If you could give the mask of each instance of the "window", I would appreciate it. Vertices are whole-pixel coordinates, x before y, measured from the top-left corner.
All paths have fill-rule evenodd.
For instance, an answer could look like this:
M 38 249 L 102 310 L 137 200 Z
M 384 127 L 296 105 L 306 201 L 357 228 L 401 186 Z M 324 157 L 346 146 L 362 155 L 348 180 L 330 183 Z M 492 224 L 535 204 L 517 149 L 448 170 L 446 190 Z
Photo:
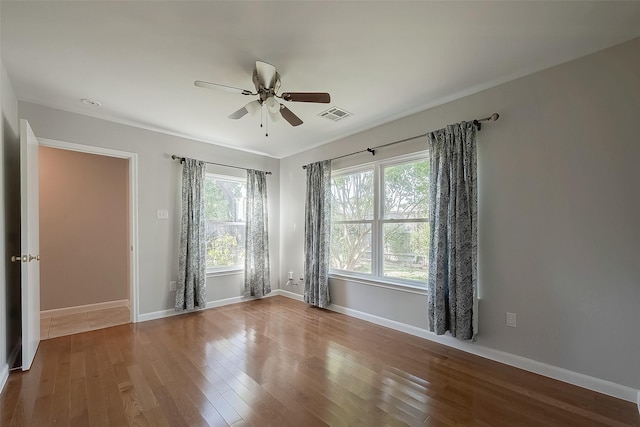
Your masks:
M 205 230 L 207 254 L 207 271 L 210 272 L 242 269 L 244 265 L 245 229 L 246 220 L 245 216 L 246 182 L 243 178 L 211 174 L 206 174 L 205 181 Z
M 428 213 L 429 189 L 429 161 L 425 155 L 390 160 L 352 169 L 333 171 L 332 176 L 332 223 L 330 268 L 333 273 L 379 278 L 392 282 L 410 284 L 416 286 L 425 286 L 428 272 L 428 252 L 430 237 Z

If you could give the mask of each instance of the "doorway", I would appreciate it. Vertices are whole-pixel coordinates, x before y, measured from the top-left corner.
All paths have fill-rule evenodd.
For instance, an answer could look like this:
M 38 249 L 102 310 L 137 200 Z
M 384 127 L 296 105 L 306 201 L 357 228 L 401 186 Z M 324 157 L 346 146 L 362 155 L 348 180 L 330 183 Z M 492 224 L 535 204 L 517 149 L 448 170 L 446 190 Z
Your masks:
M 123 323 L 136 322 L 138 314 L 137 291 L 137 154 L 46 139 L 39 139 L 41 155 L 41 254 L 41 302 L 41 338 L 46 339 Z

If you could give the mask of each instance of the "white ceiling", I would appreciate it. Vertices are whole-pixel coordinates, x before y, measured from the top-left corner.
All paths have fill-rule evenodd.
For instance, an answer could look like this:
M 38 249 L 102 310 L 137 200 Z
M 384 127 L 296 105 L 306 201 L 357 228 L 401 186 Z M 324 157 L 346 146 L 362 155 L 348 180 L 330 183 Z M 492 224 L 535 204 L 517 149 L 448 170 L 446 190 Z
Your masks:
M 520 76 L 549 67 L 640 36 L 640 2 L 379 2 L 275 1 L 185 2 L 113 2 L 1 1 L 2 58 L 18 99 L 100 118 L 282 158 Z M 250 77 L 257 59 L 276 65 L 282 79 L 282 91 L 327 91 L 333 96 L 330 104 L 286 103 L 305 123 L 294 128 L 284 121 L 269 124 L 269 137 L 265 137 L 258 115 L 231 120 L 226 117 L 254 98 L 194 87 L 193 80 L 202 80 L 254 90 Z M 334 105 L 355 114 L 336 123 L 316 115 Z M 100 109 L 82 104 L 82 97 L 102 102 Z M 478 111 L 479 116 L 493 111 Z

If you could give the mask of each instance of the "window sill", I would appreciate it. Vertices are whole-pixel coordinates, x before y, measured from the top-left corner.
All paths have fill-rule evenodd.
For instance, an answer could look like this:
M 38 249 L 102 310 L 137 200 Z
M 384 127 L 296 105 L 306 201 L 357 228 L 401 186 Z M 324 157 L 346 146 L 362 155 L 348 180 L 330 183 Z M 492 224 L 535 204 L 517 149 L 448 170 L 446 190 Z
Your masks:
M 365 285 L 383 288 L 420 295 L 427 295 L 427 288 L 421 286 L 390 281 L 377 278 L 375 279 L 341 273 L 330 273 L 328 278 L 342 281 L 353 282 Z
M 207 270 L 206 273 L 206 277 L 215 277 L 224 276 L 235 275 L 244 274 L 244 270 L 242 269 L 232 269 L 228 270 Z

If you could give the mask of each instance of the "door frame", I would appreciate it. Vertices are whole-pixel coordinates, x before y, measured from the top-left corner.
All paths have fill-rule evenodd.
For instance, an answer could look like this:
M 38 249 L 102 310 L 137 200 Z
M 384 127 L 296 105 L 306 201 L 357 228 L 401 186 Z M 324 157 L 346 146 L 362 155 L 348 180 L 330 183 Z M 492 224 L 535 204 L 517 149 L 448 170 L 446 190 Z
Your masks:
M 40 146 L 55 148 L 84 153 L 125 159 L 129 160 L 129 224 L 130 222 L 129 238 L 131 243 L 130 258 L 130 270 L 129 274 L 130 280 L 130 291 L 131 316 L 130 318 L 132 323 L 137 323 L 139 316 L 139 274 L 138 233 L 138 166 L 137 153 L 128 152 L 100 147 L 67 142 L 43 138 L 37 138 Z

